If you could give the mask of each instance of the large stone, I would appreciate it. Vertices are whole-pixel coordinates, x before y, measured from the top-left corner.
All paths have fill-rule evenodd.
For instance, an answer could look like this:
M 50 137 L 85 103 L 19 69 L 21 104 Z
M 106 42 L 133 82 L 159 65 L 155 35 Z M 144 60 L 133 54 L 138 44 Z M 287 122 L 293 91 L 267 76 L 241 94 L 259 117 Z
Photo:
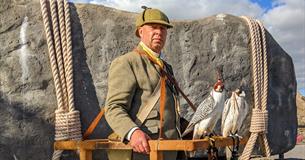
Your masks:
M 48 55 L 46 40 L 43 27 L 39 1 L 30 1 L 0 0 L 0 40 L 1 44 L 0 49 L 0 146 L 1 160 L 16 159 L 20 160 L 33 159 L 50 159 L 52 152 L 52 147 L 54 136 L 54 112 L 57 105 Z M 220 14 L 199 20 L 174 22 L 174 28 L 169 30 L 167 44 L 164 51 L 166 60 L 172 64 L 177 78 L 181 87 L 197 106 L 207 95 L 216 78 L 217 68 L 222 71 L 227 91 L 231 91 L 240 86 L 246 91 L 248 103 L 253 104 L 252 95 L 253 91 L 249 39 L 249 30 L 244 20 L 232 15 Z M 75 102 L 76 108 L 81 112 L 82 132 L 85 130 L 104 104 L 107 90 L 107 75 L 109 65 L 114 58 L 133 49 L 139 40 L 134 34 L 134 26 L 135 14 L 101 6 L 91 5 L 77 5 L 71 4 L 73 46 Z M 296 94 L 296 82 L 292 59 L 277 43 L 268 32 L 267 34 L 269 77 L 269 89 L 268 102 L 269 120 L 268 137 L 271 148 L 273 154 L 284 153 L 294 147 L 297 128 L 297 122 L 295 98 Z M 103 119 L 90 138 L 105 138 L 111 130 Z M 183 114 L 187 119 L 192 115 L 185 102 L 181 99 Z M 70 154 L 65 153 L 64 157 L 69 160 Z M 245 123 L 244 130 L 249 127 L 249 123 Z

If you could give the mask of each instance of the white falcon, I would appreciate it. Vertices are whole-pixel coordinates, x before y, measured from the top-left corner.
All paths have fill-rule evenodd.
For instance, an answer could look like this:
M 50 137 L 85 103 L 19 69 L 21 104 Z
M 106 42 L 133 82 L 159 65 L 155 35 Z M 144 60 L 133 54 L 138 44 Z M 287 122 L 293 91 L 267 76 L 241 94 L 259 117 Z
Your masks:
M 218 80 L 215 84 L 209 96 L 199 105 L 190 122 L 186 129 L 182 135 L 183 136 L 187 135 L 189 133 L 193 130 L 194 130 L 193 137 L 193 139 L 200 139 L 202 135 L 206 135 L 212 132 L 217 122 L 220 118 L 223 110 L 225 99 L 225 95 L 224 86 L 221 80 Z
M 231 134 L 236 134 L 241 128 L 243 123 L 246 118 L 247 115 L 250 110 L 249 106 L 246 101 L 245 96 L 246 96 L 244 92 L 239 89 L 236 89 L 233 93 L 232 91 L 232 96 L 228 99 L 226 100 L 222 115 L 222 119 L 221 128 L 223 136 L 226 137 L 230 135 Z

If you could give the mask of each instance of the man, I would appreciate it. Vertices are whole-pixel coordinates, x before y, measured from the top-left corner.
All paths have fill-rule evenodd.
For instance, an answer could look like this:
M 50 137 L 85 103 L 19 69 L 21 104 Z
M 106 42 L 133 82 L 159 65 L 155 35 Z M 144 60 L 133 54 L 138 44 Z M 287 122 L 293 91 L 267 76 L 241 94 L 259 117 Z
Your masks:
M 167 29 L 173 27 L 170 23 L 167 16 L 159 10 L 145 7 L 143 12 L 137 17 L 136 24 L 136 36 L 140 38 L 140 42 L 134 51 L 125 54 L 115 59 L 112 63 L 109 70 L 108 87 L 108 91 L 106 103 L 105 118 L 115 133 L 119 135 L 124 142 L 129 141 L 134 150 L 133 159 L 140 159 L 138 160 L 148 159 L 150 150 L 148 140 L 153 139 L 158 139 L 161 134 L 163 139 L 178 139 L 180 136 L 179 128 L 180 128 L 178 111 L 177 113 L 178 105 L 176 99 L 177 94 L 172 84 L 167 79 L 163 84 L 165 92 L 161 89 L 161 98 L 159 94 L 156 102 L 150 103 L 155 92 L 160 90 L 160 80 L 163 75 L 162 70 L 166 71 L 168 74 L 172 74 L 171 67 L 161 59 L 162 55 L 161 51 L 165 45 L 167 33 Z M 176 159 L 176 152 L 168 152 L 164 153 L 164 160 L 170 159 L 171 160 Z M 164 99 L 164 112 L 160 111 L 160 103 L 163 91 Z M 142 121 L 138 121 L 145 111 L 149 113 Z M 162 131 L 160 135 L 160 118 L 164 117 L 162 125 Z M 163 116 L 160 116 L 161 112 Z

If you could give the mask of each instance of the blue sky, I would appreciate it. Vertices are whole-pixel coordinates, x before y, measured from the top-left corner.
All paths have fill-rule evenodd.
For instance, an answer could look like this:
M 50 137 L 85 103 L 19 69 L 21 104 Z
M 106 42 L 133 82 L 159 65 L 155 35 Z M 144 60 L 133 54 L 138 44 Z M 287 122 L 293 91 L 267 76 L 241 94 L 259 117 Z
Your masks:
M 267 10 L 271 9 L 272 7 L 272 1 L 270 0 L 251 0 L 251 2 L 256 3 L 257 3 L 263 8 Z
M 299 90 L 302 95 L 305 96 L 305 88 L 302 88 Z
M 202 18 L 220 13 L 226 13 L 236 15 L 236 16 L 245 15 L 253 17 L 262 21 L 264 25 L 274 38 L 293 59 L 295 70 L 298 86 L 298 90 L 302 92 L 305 97 L 305 20 L 305 0 L 68 0 L 75 3 L 86 3 L 99 4 L 122 10 L 134 12 L 140 12 L 141 10 L 140 6 L 144 5 L 155 8 L 158 8 L 167 13 L 170 19 L 178 20 L 191 19 L 197 19 Z

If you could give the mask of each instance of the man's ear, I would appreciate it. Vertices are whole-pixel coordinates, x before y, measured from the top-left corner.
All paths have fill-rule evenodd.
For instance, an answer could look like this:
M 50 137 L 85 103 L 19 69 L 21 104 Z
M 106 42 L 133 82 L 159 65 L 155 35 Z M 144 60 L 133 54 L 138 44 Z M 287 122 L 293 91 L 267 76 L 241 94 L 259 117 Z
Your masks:
M 138 32 L 139 36 L 142 37 L 143 33 L 143 27 L 139 27 Z

